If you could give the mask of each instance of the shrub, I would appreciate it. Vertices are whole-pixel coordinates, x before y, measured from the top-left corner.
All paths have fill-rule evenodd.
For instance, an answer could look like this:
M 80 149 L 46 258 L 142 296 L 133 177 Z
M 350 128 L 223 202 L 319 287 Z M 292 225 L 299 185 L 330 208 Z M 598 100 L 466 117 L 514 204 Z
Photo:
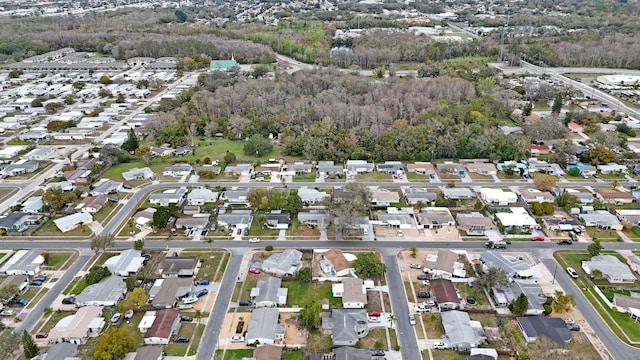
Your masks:
M 546 316 L 550 314 L 551 314 L 552 310 L 551 305 L 545 304 L 544 307 L 544 315 Z
M 265 251 L 271 251 L 273 250 L 273 246 L 272 245 L 268 245 L 266 246 L 265 247 Z

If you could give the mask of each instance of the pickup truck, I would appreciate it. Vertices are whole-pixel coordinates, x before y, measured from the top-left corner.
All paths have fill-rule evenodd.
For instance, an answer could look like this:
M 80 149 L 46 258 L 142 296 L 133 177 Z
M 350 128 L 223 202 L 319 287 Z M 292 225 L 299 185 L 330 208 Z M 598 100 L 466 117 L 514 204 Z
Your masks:
M 507 243 L 503 241 L 490 241 L 486 243 L 485 242 L 485 247 L 489 249 L 506 249 L 507 247 Z

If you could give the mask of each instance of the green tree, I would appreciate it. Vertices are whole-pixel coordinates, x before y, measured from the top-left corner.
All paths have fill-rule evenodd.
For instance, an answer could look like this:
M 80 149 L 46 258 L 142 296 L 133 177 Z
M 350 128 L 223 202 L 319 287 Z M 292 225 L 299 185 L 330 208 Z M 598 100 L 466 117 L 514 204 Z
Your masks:
M 230 164 L 235 163 L 236 159 L 236 155 L 234 153 L 227 150 L 223 159 L 226 164 Z
M 105 251 L 108 248 L 114 246 L 115 242 L 114 236 L 111 234 L 106 234 L 104 235 L 97 235 L 92 237 L 90 246 L 96 253 Z
M 54 113 L 58 110 L 63 108 L 63 106 L 61 103 L 57 102 L 50 102 L 45 105 L 45 109 L 46 109 L 48 113 Z
M 252 208 L 258 209 L 260 210 L 264 210 L 269 208 L 269 198 L 270 190 L 264 187 L 259 187 L 250 189 L 247 195 L 247 199 L 249 202 Z
M 130 153 L 136 152 L 134 151 L 139 148 L 139 142 L 137 137 L 133 128 L 130 128 L 128 132 L 128 136 L 124 143 L 121 146 L 122 149 Z
M 283 209 L 288 212 L 293 216 L 297 215 L 304 206 L 304 204 L 302 200 L 298 194 L 297 189 L 291 189 L 286 200 L 286 204 Z
M 506 273 L 502 269 L 494 267 L 490 267 L 487 271 L 479 275 L 473 283 L 489 291 L 493 288 L 500 287 L 504 286 L 508 284 L 508 278 Z
M 297 282 L 306 284 L 311 282 L 312 280 L 312 271 L 310 267 L 304 267 L 300 269 L 296 275 L 296 280 Z
M 243 150 L 245 155 L 260 157 L 269 153 L 273 150 L 273 145 L 270 140 L 256 134 L 249 138 L 245 144 Z
M 354 260 L 352 264 L 354 267 L 355 272 L 359 277 L 368 278 L 382 278 L 386 270 L 386 266 L 381 261 L 379 257 L 376 253 L 371 252 L 367 252 L 358 254 L 356 260 Z
M 188 17 L 186 13 L 183 11 L 179 9 L 178 9 L 174 12 L 176 19 L 177 22 L 182 23 L 186 22 Z
M 110 327 L 105 333 L 98 337 L 93 354 L 93 360 L 115 360 L 124 359 L 126 354 L 133 351 L 135 348 L 135 338 L 131 331 L 126 327 Z
M 111 91 L 105 88 L 103 88 L 98 91 L 98 96 L 102 98 L 108 98 L 112 97 L 112 95 Z
M 150 163 L 151 157 L 151 151 L 149 147 L 150 146 L 142 145 L 144 146 L 140 146 L 134 151 L 134 155 L 142 160 L 147 163 Z
M 595 279 L 597 280 L 601 280 L 603 278 L 603 274 L 601 270 L 597 269 L 593 269 L 591 272 L 591 276 Z
M 552 106 L 552 114 L 556 114 L 556 115 L 560 113 L 564 100 L 564 94 L 562 93 L 558 93 L 555 97 Z
M 136 86 L 138 89 L 147 88 L 149 87 L 149 81 L 145 79 L 142 79 L 137 82 Z
M 39 349 L 30 333 L 24 329 L 22 336 L 23 351 L 26 358 L 29 359 L 33 358 L 39 354 Z
M 103 279 L 111 275 L 111 273 L 108 268 L 104 267 L 96 266 L 94 266 L 89 269 L 89 271 L 85 276 L 85 281 L 87 285 L 90 285 L 95 284 L 99 282 Z
M 591 257 L 598 256 L 602 252 L 603 248 L 599 240 L 595 239 L 590 245 L 588 245 L 587 249 Z
M 45 191 L 42 197 L 43 202 L 49 205 L 50 209 L 55 212 L 61 210 L 66 204 L 73 203 L 78 197 L 76 193 L 72 192 L 64 192 L 61 188 L 56 186 L 50 188 Z
M 581 161 L 590 163 L 595 166 L 597 165 L 610 163 L 615 161 L 616 155 L 614 151 L 601 144 L 599 144 L 594 147 L 592 147 L 584 151 L 580 157 Z
M 23 71 L 21 70 L 12 70 L 8 73 L 8 77 L 11 78 L 19 78 L 23 73 Z
M 415 247 L 411 247 L 409 250 L 412 258 L 416 258 L 417 254 L 417 248 Z
M 328 206 L 329 212 L 333 218 L 337 235 L 343 235 L 344 231 L 358 226 L 355 220 L 361 216 L 368 216 L 371 206 L 371 195 L 367 188 L 357 183 L 348 183 L 338 191 L 334 191 L 331 201 Z
M 112 83 L 112 81 L 109 76 L 105 75 L 102 75 L 99 79 L 99 83 L 104 85 L 108 85 Z
M 120 311 L 125 312 L 129 310 L 139 309 L 147 304 L 149 300 L 149 296 L 147 294 L 142 288 L 135 287 L 120 304 Z
M 528 298 L 527 297 L 524 293 L 522 293 L 514 300 L 508 305 L 509 310 L 511 311 L 513 315 L 518 316 L 524 316 L 528 308 L 529 302 Z
M 144 239 L 139 239 L 134 241 L 134 249 L 140 251 L 142 251 L 144 248 L 144 243 L 145 243 Z
M 256 79 L 260 78 L 264 76 L 269 72 L 269 68 L 267 66 L 263 65 L 255 65 L 251 72 L 251 76 Z
M 31 107 L 43 107 L 43 104 L 41 99 L 39 98 L 35 98 L 31 103 Z
M 86 85 L 86 83 L 81 81 L 77 81 L 72 84 L 73 87 L 78 90 L 82 90 Z
M 575 167 L 572 167 L 567 173 L 568 175 L 573 177 L 577 177 L 581 175 L 581 172 L 579 168 Z
M 555 187 L 557 183 L 558 178 L 552 175 L 544 174 L 536 174 L 533 180 L 535 188 L 541 191 L 552 191 Z
M 13 298 L 17 295 L 19 294 L 19 288 L 17 284 L 13 283 L 8 283 L 1 287 L 0 288 L 0 300 L 7 301 Z
M 64 99 L 64 103 L 67 105 L 71 105 L 75 103 L 76 102 L 72 95 L 66 95 Z
M 575 306 L 575 301 L 573 295 L 564 293 L 560 291 L 556 291 L 556 292 L 552 306 L 554 311 L 558 313 L 562 313 L 567 312 L 571 309 L 572 306 Z
M 579 206 L 580 203 L 578 198 L 574 195 L 568 192 L 565 191 L 556 197 L 556 204 L 559 208 L 560 207 L 567 209 L 570 209 Z
M 528 102 L 525 106 L 522 113 L 523 116 L 526 117 L 531 115 L 533 107 L 532 102 Z
M 124 94 L 119 92 L 116 98 L 115 103 L 121 104 L 125 103 L 126 99 Z
M 305 305 L 300 311 L 298 317 L 301 323 L 301 325 L 309 330 L 311 330 L 319 328 L 321 320 L 321 308 L 320 304 L 316 301 L 312 301 L 311 303 Z

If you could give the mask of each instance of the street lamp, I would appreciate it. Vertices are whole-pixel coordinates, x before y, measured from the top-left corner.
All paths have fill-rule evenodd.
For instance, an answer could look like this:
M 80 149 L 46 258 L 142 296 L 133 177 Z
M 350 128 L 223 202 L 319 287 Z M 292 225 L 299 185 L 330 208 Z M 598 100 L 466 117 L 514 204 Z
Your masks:
M 554 271 L 553 276 L 552 284 L 556 283 L 555 282 L 556 274 L 558 266 L 558 263 L 556 262 Z

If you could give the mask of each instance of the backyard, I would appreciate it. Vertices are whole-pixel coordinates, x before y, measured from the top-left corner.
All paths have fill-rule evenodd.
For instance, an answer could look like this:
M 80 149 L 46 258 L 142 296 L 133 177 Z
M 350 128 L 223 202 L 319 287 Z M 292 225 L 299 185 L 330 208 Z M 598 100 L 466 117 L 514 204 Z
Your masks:
M 282 286 L 288 289 L 288 293 L 287 304 L 290 306 L 301 306 L 301 307 L 314 301 L 320 301 L 325 298 L 329 300 L 332 308 L 336 307 L 340 308 L 342 305 L 341 299 L 332 297 L 332 289 L 330 283 L 316 284 L 317 283 L 304 284 L 292 280 L 288 281 L 283 281 Z

